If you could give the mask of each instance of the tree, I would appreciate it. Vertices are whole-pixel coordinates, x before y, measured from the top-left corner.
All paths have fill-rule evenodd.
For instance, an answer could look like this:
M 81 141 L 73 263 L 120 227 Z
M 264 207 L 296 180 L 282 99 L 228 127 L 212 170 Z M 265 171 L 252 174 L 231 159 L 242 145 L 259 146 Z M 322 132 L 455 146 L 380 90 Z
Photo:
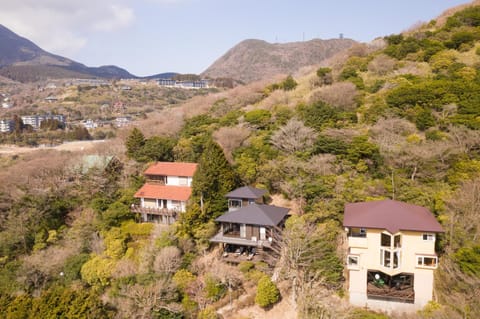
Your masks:
M 268 307 L 274 304 L 278 301 L 280 297 L 280 293 L 278 289 L 268 276 L 263 276 L 258 283 L 257 292 L 255 298 L 255 303 L 264 308 Z
M 141 151 L 143 147 L 145 144 L 145 138 L 142 132 L 137 128 L 133 128 L 126 140 L 126 149 L 127 149 L 126 153 L 129 158 L 135 159 Z
M 297 83 L 291 75 L 289 75 L 281 84 L 282 89 L 285 91 L 289 91 L 295 89 L 297 85 Z
M 176 140 L 168 137 L 158 136 L 153 136 L 145 141 L 143 147 L 136 152 L 136 156 L 134 158 L 141 162 L 158 161 L 173 161 L 174 158 L 173 153 L 173 149 L 176 143 Z
M 237 185 L 237 177 L 233 169 L 227 160 L 220 146 L 216 143 L 210 140 L 205 147 L 205 149 L 200 159 L 198 168 L 193 178 L 192 187 L 192 193 L 193 197 L 196 201 L 208 206 L 212 216 L 206 218 L 205 222 L 218 216 L 226 210 L 227 204 L 224 196 L 230 191 L 234 189 Z
M 311 147 L 316 139 L 316 135 L 315 131 L 311 128 L 305 126 L 301 120 L 295 119 L 290 119 L 285 125 L 281 127 L 272 135 L 271 139 L 271 143 L 279 149 L 291 154 L 298 151 L 302 151 Z

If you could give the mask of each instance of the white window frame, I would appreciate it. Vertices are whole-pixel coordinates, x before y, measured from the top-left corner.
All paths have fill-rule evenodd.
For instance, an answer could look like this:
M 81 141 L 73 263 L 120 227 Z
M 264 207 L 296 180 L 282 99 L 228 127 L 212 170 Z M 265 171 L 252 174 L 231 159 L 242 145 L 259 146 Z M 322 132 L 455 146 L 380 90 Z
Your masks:
M 424 255 L 416 255 L 416 267 L 419 268 L 436 269 L 438 266 L 438 256 Z M 433 259 L 435 261 L 435 265 L 434 266 L 426 265 L 425 262 L 425 258 Z
M 358 255 L 352 254 L 348 254 L 347 257 L 346 261 L 348 269 L 359 269 L 360 267 L 360 263 L 359 265 L 360 260 L 360 256 Z M 350 261 L 355 260 L 356 260 L 356 263 L 353 263 Z
M 233 208 L 237 209 L 242 208 L 243 204 L 241 199 L 229 199 L 229 208 Z M 231 204 L 235 202 L 235 203 L 239 203 L 239 205 L 238 206 L 234 206 Z
M 425 241 L 435 241 L 435 234 L 433 233 L 423 233 L 422 235 L 422 239 Z

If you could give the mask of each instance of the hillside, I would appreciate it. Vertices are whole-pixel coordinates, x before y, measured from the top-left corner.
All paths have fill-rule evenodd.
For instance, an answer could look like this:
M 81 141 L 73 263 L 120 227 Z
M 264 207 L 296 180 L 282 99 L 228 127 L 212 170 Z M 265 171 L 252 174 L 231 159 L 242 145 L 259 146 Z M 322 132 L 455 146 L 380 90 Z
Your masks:
M 0 25 L 0 75 L 17 81 L 24 82 L 36 81 L 51 78 L 99 77 L 106 78 L 131 78 L 135 77 L 125 70 L 115 66 L 88 67 L 80 63 L 74 61 L 45 51 L 29 40 L 16 34 L 2 25 Z
M 372 52 L 370 47 L 358 46 L 342 55 L 333 65 L 321 67 L 303 76 L 287 76 L 275 82 L 260 81 L 226 91 L 197 96 L 175 107 L 163 108 L 110 145 L 102 144 L 96 154 L 116 156 L 123 164 L 110 167 L 108 171 L 92 170 L 83 174 L 76 170 L 83 154 L 41 152 L 1 158 L 0 213 L 0 310 L 0 318 L 54 318 L 60 313 L 69 318 L 218 318 L 218 312 L 225 318 L 273 318 L 283 314 L 284 318 L 405 319 L 445 319 L 480 318 L 480 144 L 480 6 L 471 6 L 452 13 L 441 22 L 434 20 L 404 34 L 391 35 L 384 38 L 385 46 Z M 446 233 L 434 234 L 438 269 L 420 269 L 435 274 L 433 300 L 422 309 L 412 313 L 381 313 L 351 306 L 346 285 L 347 238 L 342 223 L 346 203 L 392 199 L 428 208 Z M 286 222 L 280 243 L 282 248 L 275 269 L 262 262 L 244 262 L 236 266 L 225 263 L 218 247 L 208 241 L 219 229 L 214 219 L 226 211 L 225 193 L 240 185 L 250 185 L 266 189 L 273 205 L 290 206 L 292 215 Z M 137 222 L 129 207 L 139 202 L 133 196 L 145 181 L 142 173 L 151 161 L 171 160 L 200 163 L 193 180 L 191 202 L 174 226 Z M 261 283 L 268 288 L 268 306 L 256 298 Z M 405 255 L 396 255 L 401 264 Z M 409 244 L 401 240 L 402 250 Z
M 249 83 L 253 81 L 271 77 L 278 74 L 290 74 L 298 70 L 303 66 L 318 65 L 325 59 L 330 57 L 339 52 L 352 46 L 356 42 L 349 39 L 339 39 L 321 40 L 317 39 L 301 42 L 283 43 L 285 44 L 276 43 L 272 44 L 261 40 L 252 40 L 243 41 L 235 46 L 227 52 L 202 73 L 202 76 L 217 78 L 221 77 L 226 78 L 231 78 Z

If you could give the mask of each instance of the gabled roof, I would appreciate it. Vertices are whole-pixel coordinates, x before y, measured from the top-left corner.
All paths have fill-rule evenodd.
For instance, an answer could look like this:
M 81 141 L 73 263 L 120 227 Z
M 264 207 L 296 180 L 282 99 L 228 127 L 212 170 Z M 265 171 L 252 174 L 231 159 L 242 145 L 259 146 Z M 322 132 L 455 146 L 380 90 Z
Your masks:
M 244 186 L 236 189 L 226 194 L 225 197 L 230 198 L 256 199 L 262 197 L 266 192 L 266 190 L 259 189 L 252 187 L 248 186 Z
M 374 201 L 345 204 L 344 220 L 343 227 L 355 227 L 366 228 L 385 229 L 393 234 L 401 230 L 408 231 L 443 232 L 443 229 L 434 216 L 429 210 L 423 207 L 394 200 L 383 200 L 379 201 Z
M 146 183 L 134 195 L 135 198 L 140 198 L 163 199 L 172 200 L 187 201 L 191 194 L 191 188 L 186 186 L 171 186 L 154 184 L 150 184 Z
M 198 163 L 172 162 L 156 162 L 147 169 L 144 174 L 147 175 L 151 175 L 174 176 L 185 176 L 192 177 L 197 169 Z
M 285 217 L 288 214 L 289 210 L 288 208 L 279 207 L 270 205 L 265 205 L 251 204 L 234 211 L 228 212 L 221 216 L 216 219 L 217 222 L 226 222 L 244 224 L 248 224 L 266 226 L 277 226 Z

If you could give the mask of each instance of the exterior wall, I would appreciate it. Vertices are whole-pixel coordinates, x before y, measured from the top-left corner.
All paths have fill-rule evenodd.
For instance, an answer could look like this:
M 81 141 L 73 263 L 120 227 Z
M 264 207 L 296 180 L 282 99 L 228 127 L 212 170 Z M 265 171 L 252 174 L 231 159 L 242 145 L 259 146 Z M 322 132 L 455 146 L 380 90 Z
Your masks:
M 414 311 L 422 308 L 432 299 L 433 283 L 433 268 L 423 268 L 417 266 L 417 255 L 435 256 L 435 240 L 424 240 L 422 232 L 405 231 L 401 233 L 401 254 L 399 267 L 394 269 L 382 266 L 380 262 L 381 237 L 383 230 L 375 229 L 367 229 L 366 238 L 356 237 L 348 237 L 348 254 L 359 256 L 358 266 L 347 266 L 348 270 L 348 279 L 350 301 L 353 305 L 386 311 Z M 414 304 L 405 304 L 400 302 L 373 300 L 367 298 L 367 270 L 377 270 L 392 276 L 401 273 L 410 273 L 414 275 L 414 284 L 415 300 Z
M 187 186 L 191 187 L 192 181 L 192 177 L 185 177 L 187 178 L 187 184 L 185 185 L 180 185 L 180 177 L 184 177 L 186 176 L 167 176 L 167 180 L 166 185 L 173 186 Z

